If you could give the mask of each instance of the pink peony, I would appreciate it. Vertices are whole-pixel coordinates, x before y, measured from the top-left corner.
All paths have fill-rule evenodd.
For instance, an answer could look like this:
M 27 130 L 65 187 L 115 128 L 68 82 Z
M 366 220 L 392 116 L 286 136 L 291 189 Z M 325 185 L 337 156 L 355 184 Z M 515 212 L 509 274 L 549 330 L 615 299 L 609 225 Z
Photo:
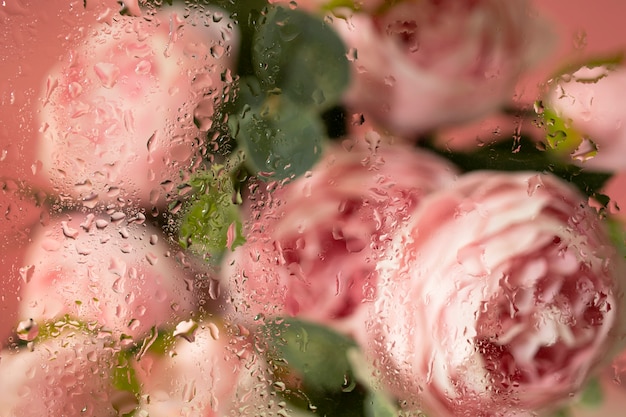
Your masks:
M 296 316 L 352 332 L 363 324 L 359 317 L 376 294 L 376 264 L 378 254 L 390 239 L 391 233 L 414 209 L 425 195 L 450 183 L 455 175 L 455 169 L 439 158 L 401 143 L 389 145 L 373 133 L 368 136 L 370 150 L 361 139 L 330 146 L 313 171 L 275 191 L 260 201 L 251 221 L 246 244 L 237 248 L 223 263 L 223 281 L 229 287 L 234 306 L 245 316 Z
M 559 117 L 567 130 L 563 132 L 568 134 L 570 143 L 566 147 L 573 145 L 582 140 L 582 145 L 577 149 L 570 149 L 574 161 L 591 169 L 605 171 L 626 171 L 626 160 L 623 156 L 626 152 L 626 112 L 622 105 L 622 99 L 626 91 L 626 68 L 611 70 L 605 67 L 588 68 L 584 67 L 569 75 L 563 76 L 554 83 L 545 100 L 545 105 Z
M 164 189 L 162 184 L 176 184 L 200 159 L 200 133 L 211 126 L 214 107 L 220 103 L 225 86 L 222 76 L 233 64 L 238 35 L 233 23 L 223 11 L 211 8 L 183 19 L 184 9 L 164 8 L 153 15 L 141 18 L 107 15 L 102 17 L 103 23 L 87 28 L 88 36 L 49 71 L 40 110 L 41 132 L 38 151 L 42 167 L 59 193 L 81 200 L 91 208 L 99 201 L 111 202 L 118 198 L 155 204 Z
M 13 350 L 5 350 L 0 353 L 0 415 L 8 417 L 23 416 L 53 416 L 76 417 L 82 416 L 105 417 L 114 417 L 119 415 L 115 408 L 117 400 L 125 395 L 113 388 L 113 374 L 116 363 L 114 350 L 106 346 L 107 342 L 106 338 L 98 338 L 87 335 L 81 329 L 68 324 L 59 327 L 59 335 L 40 341 L 36 341 L 32 348 L 25 347 Z
M 617 282 L 625 269 L 596 214 L 577 191 L 556 177 L 535 173 L 475 172 L 462 177 L 452 186 L 424 199 L 402 231 L 397 234 L 385 261 L 380 264 L 379 298 L 373 324 L 377 338 L 368 346 L 393 393 L 410 402 L 416 399 L 436 416 L 507 416 L 557 405 L 581 388 L 589 374 L 611 349 L 620 336 L 621 292 Z
M 439 1 L 405 0 L 383 8 L 375 15 L 358 12 L 345 19 L 335 18 L 334 26 L 350 49 L 348 54 L 353 66 L 353 80 L 345 99 L 348 105 L 394 131 L 406 134 L 423 132 L 442 126 L 471 120 L 485 115 L 512 100 L 514 87 L 518 77 L 526 67 L 538 60 L 550 43 L 543 24 L 530 16 L 528 4 L 524 1 L 488 0 L 461 2 L 453 0 Z
M 33 319 L 39 324 L 69 315 L 73 319 L 101 327 L 118 338 L 125 335 L 135 338 L 144 335 L 154 326 L 165 326 L 175 323 L 190 312 L 193 306 L 193 297 L 189 288 L 191 277 L 175 259 L 176 251 L 166 243 L 157 230 L 142 223 L 141 215 L 127 216 L 120 212 L 114 212 L 110 216 L 74 213 L 60 219 L 55 219 L 35 232 L 19 273 L 22 278 L 20 320 Z

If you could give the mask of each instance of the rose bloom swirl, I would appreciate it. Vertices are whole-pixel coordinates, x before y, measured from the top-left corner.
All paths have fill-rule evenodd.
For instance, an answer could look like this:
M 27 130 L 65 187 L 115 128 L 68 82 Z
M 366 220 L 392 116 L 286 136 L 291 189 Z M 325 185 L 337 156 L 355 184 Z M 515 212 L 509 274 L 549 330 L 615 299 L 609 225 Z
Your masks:
M 621 289 L 619 282 L 625 269 L 596 214 L 572 186 L 551 175 L 526 172 L 514 173 L 479 171 L 461 177 L 453 186 L 426 197 L 391 246 L 386 260 L 380 263 L 374 334 L 368 348 L 393 393 L 413 407 L 427 410 L 437 416 L 510 416 L 556 406 L 581 389 L 587 377 L 615 346 L 623 334 Z
M 249 318 L 261 314 L 267 317 L 296 316 L 330 326 L 349 333 L 363 326 L 360 316 L 375 297 L 376 287 L 376 262 L 384 247 L 391 239 L 391 232 L 418 204 L 425 195 L 453 181 L 457 171 L 449 163 L 431 154 L 400 143 L 390 146 L 385 139 L 372 132 L 364 138 L 348 139 L 341 145 L 330 146 L 320 162 L 310 173 L 278 189 L 260 201 L 253 212 L 246 243 L 224 260 L 223 279 L 230 289 L 234 306 L 243 306 L 237 314 Z
M 226 84 L 220 78 L 234 64 L 238 34 L 234 24 L 221 9 L 207 9 L 203 19 L 194 15 L 184 20 L 185 9 L 170 6 L 143 20 L 129 17 L 101 17 L 101 22 L 88 29 L 89 36 L 50 70 L 46 79 L 40 110 L 41 131 L 38 152 L 43 168 L 56 192 L 84 201 L 86 206 L 92 208 L 99 202 L 111 203 L 121 198 L 154 205 L 163 191 L 162 183 L 182 183 L 180 176 L 188 175 L 197 162 L 200 150 L 195 138 L 200 136 L 200 129 L 207 130 L 210 126 L 214 107 L 219 104 Z
M 20 272 L 22 280 L 20 292 L 20 303 L 18 316 L 21 322 L 32 319 L 40 325 L 47 321 L 63 319 L 66 315 L 111 333 L 115 338 L 127 341 L 131 338 L 140 339 L 148 333 L 152 327 L 176 323 L 191 312 L 195 297 L 189 288 L 195 274 L 180 263 L 175 248 L 167 244 L 156 228 L 141 223 L 133 224 L 127 220 L 111 221 L 121 212 L 116 212 L 110 216 L 76 213 L 69 213 L 59 218 L 52 219 L 49 224 L 36 229 L 31 237 L 32 243 L 26 252 Z
M 551 47 L 551 37 L 544 22 L 532 17 L 528 3 L 524 1 L 484 0 L 467 2 L 454 0 L 438 1 L 431 0 L 423 1 L 407 0 L 386 3 L 373 10 L 377 2 L 364 2 L 362 11 L 353 13 L 345 19 L 336 17 L 333 25 L 349 49 L 353 79 L 345 98 L 349 106 L 370 116 L 379 124 L 399 134 L 409 134 L 425 132 L 443 125 L 466 122 L 493 112 L 513 99 L 514 87 L 521 73 L 543 57 Z

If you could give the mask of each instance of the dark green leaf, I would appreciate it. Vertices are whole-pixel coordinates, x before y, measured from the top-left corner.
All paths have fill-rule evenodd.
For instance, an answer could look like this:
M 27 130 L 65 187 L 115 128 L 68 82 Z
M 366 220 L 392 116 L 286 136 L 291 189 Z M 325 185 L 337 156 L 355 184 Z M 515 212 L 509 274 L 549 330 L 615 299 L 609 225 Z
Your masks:
M 320 156 L 322 140 L 326 137 L 321 119 L 314 111 L 305 109 L 294 103 L 284 95 L 264 94 L 255 79 L 249 79 L 241 84 L 238 100 L 242 103 L 240 112 L 229 119 L 231 131 L 246 154 L 246 162 L 250 169 L 261 176 L 276 179 L 282 179 L 303 174 L 313 166 Z
M 521 171 L 534 171 L 551 173 L 562 178 L 576 186 L 585 194 L 589 196 L 595 196 L 597 192 L 613 174 L 604 172 L 589 172 L 578 166 L 565 163 L 543 149 L 528 138 L 523 137 L 518 140 L 504 141 L 480 148 L 476 151 L 467 153 L 446 151 L 429 145 L 425 146 L 450 160 L 465 171 L 482 170 Z
M 286 319 L 278 319 L 267 323 L 264 327 L 262 334 L 266 335 L 271 357 L 278 362 L 286 363 L 290 371 L 295 372 L 296 377 L 300 378 L 306 387 L 331 392 L 351 392 L 355 387 L 354 380 L 346 353 L 348 349 L 355 347 L 355 343 L 346 337 L 334 332 L 327 327 L 291 318 Z
M 367 395 L 365 401 L 365 417 L 398 417 L 398 411 L 393 403 L 387 398 L 381 394 L 373 391 L 370 391 Z
M 256 73 L 265 91 L 276 90 L 287 96 L 295 104 L 301 107 L 328 108 L 338 103 L 349 80 L 349 65 L 346 55 L 346 48 L 337 34 L 321 19 L 299 10 L 292 10 L 280 7 L 271 7 L 253 39 L 252 59 Z

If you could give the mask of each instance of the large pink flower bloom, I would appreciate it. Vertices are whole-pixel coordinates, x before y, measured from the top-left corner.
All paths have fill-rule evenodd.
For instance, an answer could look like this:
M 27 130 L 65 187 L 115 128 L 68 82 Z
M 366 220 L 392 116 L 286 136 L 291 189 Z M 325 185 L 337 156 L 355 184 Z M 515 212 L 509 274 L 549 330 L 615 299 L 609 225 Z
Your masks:
M 192 274 L 184 269 L 177 261 L 175 248 L 170 247 L 156 229 L 142 223 L 141 217 L 126 216 L 119 211 L 109 215 L 100 215 L 73 213 L 65 219 L 55 219 L 35 232 L 21 269 L 22 283 L 21 293 L 20 320 L 33 319 L 41 326 L 45 320 L 55 320 L 67 315 L 74 319 L 111 332 L 116 339 L 124 335 L 136 338 L 146 334 L 153 326 L 165 326 L 175 324 L 193 309 L 193 295 L 189 284 Z
M 261 201 L 252 221 L 246 244 L 238 248 L 224 262 L 223 281 L 230 289 L 233 305 L 250 318 L 260 314 L 267 316 L 296 316 L 337 327 L 344 321 L 346 332 L 354 330 L 349 322 L 363 312 L 368 301 L 373 300 L 376 292 L 376 264 L 379 253 L 390 239 L 390 234 L 415 208 L 425 195 L 450 183 L 455 175 L 455 169 L 441 159 L 399 143 L 391 145 L 375 141 L 376 135 L 372 133 L 371 150 L 360 138 L 350 151 L 339 145 L 330 146 L 322 159 L 311 172 L 277 190 Z M 363 325 L 361 319 L 354 319 L 354 326 Z
M 527 2 L 498 0 L 460 1 L 407 0 L 385 7 L 376 15 L 358 12 L 345 19 L 335 18 L 335 27 L 350 49 L 349 56 L 353 65 L 353 80 L 345 100 L 354 110 L 363 112 L 384 126 L 401 133 L 418 133 L 449 124 L 469 121 L 493 111 L 512 100 L 514 85 L 524 69 L 539 58 L 549 44 L 543 24 L 530 17 Z
M 188 416 L 218 417 L 227 415 L 228 411 L 237 403 L 236 395 L 244 395 L 248 390 L 248 400 L 255 389 L 255 384 L 270 385 L 263 382 L 260 358 L 253 355 L 246 345 L 245 338 L 231 336 L 227 329 L 213 322 L 181 323 L 179 340 L 169 348 L 167 352 L 161 355 L 149 352 L 141 357 L 134 365 L 143 396 L 139 409 L 153 417 Z M 185 325 L 189 327 L 189 332 L 182 328 Z M 235 415 L 248 415 L 243 413 Z
M 238 35 L 233 23 L 223 11 L 210 9 L 184 19 L 182 9 L 164 8 L 146 19 L 108 15 L 102 17 L 103 22 L 87 29 L 88 36 L 48 72 L 40 114 L 41 132 L 38 151 L 42 167 L 59 193 L 83 200 L 90 207 L 101 201 L 110 202 L 118 198 L 154 204 L 163 191 L 161 183 L 176 184 L 199 160 L 199 129 L 209 129 L 215 106 L 219 104 L 226 84 L 222 81 L 223 73 L 231 67 L 234 60 Z
M 379 301 L 373 325 L 379 338 L 369 346 L 392 391 L 405 400 L 420 400 L 422 406 L 439 416 L 504 416 L 554 405 L 579 389 L 592 369 L 600 362 L 620 336 L 621 291 L 617 281 L 625 270 L 596 214 L 577 191 L 556 177 L 534 173 L 475 172 L 460 178 L 456 184 L 425 199 L 395 241 L 380 269 Z

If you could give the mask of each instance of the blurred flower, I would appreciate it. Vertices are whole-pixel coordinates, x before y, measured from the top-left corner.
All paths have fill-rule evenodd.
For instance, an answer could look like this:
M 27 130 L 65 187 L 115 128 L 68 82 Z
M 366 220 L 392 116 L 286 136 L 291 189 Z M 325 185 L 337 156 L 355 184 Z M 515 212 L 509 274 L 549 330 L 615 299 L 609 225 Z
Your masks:
M 238 35 L 233 23 L 222 10 L 213 9 L 182 19 L 183 8 L 163 8 L 153 16 L 142 19 L 121 16 L 109 17 L 107 22 L 88 28 L 89 36 L 49 71 L 40 112 L 41 130 L 38 153 L 42 166 L 59 193 L 83 200 L 88 207 L 93 207 L 99 201 L 112 202 L 118 197 L 155 205 L 163 191 L 161 183 L 174 184 L 199 161 L 199 148 L 195 140 L 200 131 L 210 127 L 215 106 L 219 105 L 226 85 L 221 78 L 234 62 Z
M 109 216 L 82 215 L 74 212 L 66 221 L 55 219 L 35 232 L 20 271 L 22 278 L 20 319 L 33 319 L 41 325 L 43 321 L 57 319 L 67 315 L 82 322 L 102 326 L 104 331 L 110 331 L 117 338 L 125 335 L 135 338 L 144 335 L 154 326 L 164 326 L 172 323 L 189 313 L 192 308 L 193 296 L 186 281 L 190 278 L 174 258 L 173 249 L 164 242 L 157 229 L 141 224 L 135 224 L 121 213 L 117 212 Z
M 237 248 L 223 263 L 223 282 L 228 288 L 238 315 L 248 321 L 257 315 L 272 317 L 288 315 L 299 317 L 335 327 L 350 333 L 363 326 L 360 315 L 376 294 L 376 268 L 377 256 L 390 239 L 391 233 L 415 208 L 425 195 L 450 183 L 455 175 L 455 168 L 436 156 L 400 143 L 391 145 L 375 133 L 370 133 L 365 140 L 361 138 L 329 146 L 323 158 L 310 173 L 277 189 L 257 204 L 257 211 L 253 212 L 246 244 Z
M 602 171 L 626 171 L 626 161 L 623 156 L 626 152 L 626 112 L 621 104 L 623 96 L 626 92 L 626 68 L 612 69 L 606 66 L 583 67 L 571 74 L 567 74 L 558 78 L 546 96 L 545 105 L 558 120 L 546 120 L 547 126 L 552 132 L 555 147 L 559 150 L 570 154 L 571 161 L 590 169 Z
M 336 17 L 334 25 L 350 49 L 348 55 L 353 64 L 353 80 L 345 100 L 354 111 L 361 111 L 389 129 L 403 134 L 420 133 L 442 126 L 468 121 L 485 115 L 512 100 L 514 86 L 522 71 L 545 54 L 550 44 L 548 32 L 543 22 L 531 17 L 528 5 L 526 1 L 483 0 L 470 2 L 406 0 L 383 6 L 373 15 L 357 12 L 344 19 Z
M 260 406 L 261 402 L 256 403 L 257 395 L 264 396 L 269 393 L 269 374 L 265 374 L 265 364 L 262 358 L 254 354 L 249 343 L 241 336 L 233 336 L 228 329 L 214 322 L 193 323 L 194 327 L 189 331 L 181 334 L 175 344 L 164 353 L 147 352 L 135 363 L 136 374 L 143 394 L 140 409 L 152 417 L 187 416 L 219 417 L 226 416 L 262 416 L 261 412 L 257 409 L 252 410 L 253 405 Z M 265 409 L 270 406 L 269 394 L 262 402 Z
M 108 417 L 117 416 L 116 401 L 124 396 L 113 387 L 113 375 L 116 364 L 113 349 L 106 347 L 106 338 L 91 337 L 67 323 L 57 336 L 35 342 L 33 349 L 25 347 L 13 350 L 5 350 L 0 353 L 0 384 L 0 415 L 9 417 L 18 416 L 56 416 L 77 417 L 81 416 Z
M 620 321 L 622 289 L 617 284 L 625 269 L 596 214 L 573 187 L 553 176 L 527 172 L 511 173 L 482 171 L 464 175 L 452 186 L 425 198 L 404 229 L 397 236 L 380 268 L 379 300 L 373 322 L 380 323 L 375 339 L 368 346 L 392 391 L 409 402 L 418 397 L 421 406 L 438 416 L 507 416 L 557 405 L 581 388 L 590 372 L 601 362 L 623 334 Z

